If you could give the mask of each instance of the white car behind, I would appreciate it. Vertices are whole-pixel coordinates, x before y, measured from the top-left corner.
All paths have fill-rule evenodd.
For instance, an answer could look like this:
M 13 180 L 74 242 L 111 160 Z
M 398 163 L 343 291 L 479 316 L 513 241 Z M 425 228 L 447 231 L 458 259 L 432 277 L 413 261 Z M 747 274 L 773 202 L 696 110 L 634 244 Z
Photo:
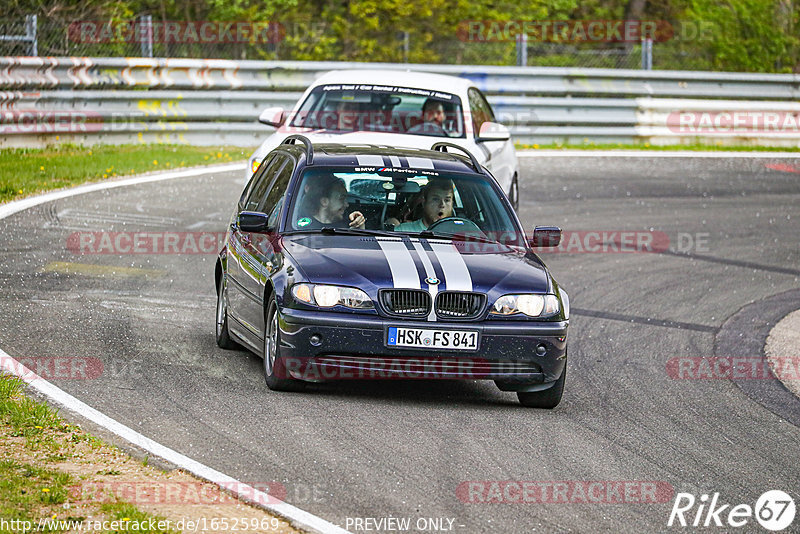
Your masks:
M 435 74 L 393 70 L 344 70 L 325 73 L 309 87 L 291 111 L 273 107 L 265 109 L 258 118 L 260 122 L 277 128 L 252 155 L 246 172 L 248 179 L 267 154 L 289 135 L 301 133 L 315 143 L 331 142 L 349 144 L 362 144 L 429 149 L 434 143 L 444 141 L 456 144 L 468 150 L 491 172 L 516 208 L 519 200 L 519 165 L 508 129 L 495 121 L 494 112 L 483 94 L 471 81 L 463 78 Z M 426 102 L 443 107 L 445 117 L 442 124 L 426 121 L 422 110 Z M 397 162 L 385 161 L 386 167 L 399 166 Z

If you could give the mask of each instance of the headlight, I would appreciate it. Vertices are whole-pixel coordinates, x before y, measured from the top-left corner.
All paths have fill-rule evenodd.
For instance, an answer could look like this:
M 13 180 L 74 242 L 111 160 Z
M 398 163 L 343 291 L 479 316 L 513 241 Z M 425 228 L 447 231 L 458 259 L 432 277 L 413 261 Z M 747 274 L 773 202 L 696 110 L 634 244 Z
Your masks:
M 373 305 L 372 301 L 364 291 L 356 288 L 327 285 L 305 284 L 298 284 L 292 287 L 292 294 L 298 300 L 307 304 L 328 308 L 339 305 L 354 309 L 372 309 Z
M 501 297 L 495 302 L 492 310 L 492 314 L 506 316 L 521 313 L 531 317 L 543 317 L 553 315 L 559 311 L 559 305 L 557 297 L 552 294 L 540 295 L 542 294 L 521 294 L 519 295 L 505 295 Z
M 322 307 L 333 307 L 338 303 L 341 291 L 337 286 L 328 286 L 320 285 L 313 288 L 314 297 L 318 305 Z

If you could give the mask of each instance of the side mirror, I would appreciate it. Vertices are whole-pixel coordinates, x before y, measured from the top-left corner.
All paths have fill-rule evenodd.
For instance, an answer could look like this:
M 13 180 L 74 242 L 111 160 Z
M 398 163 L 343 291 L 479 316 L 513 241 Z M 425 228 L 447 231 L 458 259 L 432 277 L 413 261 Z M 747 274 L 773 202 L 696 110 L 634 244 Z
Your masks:
M 475 142 L 500 141 L 506 141 L 510 140 L 510 133 L 507 127 L 501 124 L 494 122 L 484 122 L 480 127 L 480 132 Z
M 238 214 L 237 223 L 239 228 L 242 232 L 257 233 L 264 233 L 268 231 L 268 215 L 260 212 L 243 211 Z
M 258 121 L 264 124 L 276 127 L 280 127 L 283 123 L 286 117 L 286 113 L 284 109 L 280 107 L 270 107 L 262 111 L 258 118 Z
M 561 240 L 562 231 L 561 228 L 554 226 L 538 226 L 534 228 L 533 237 L 531 241 L 531 246 L 535 248 L 540 247 L 554 247 L 558 246 Z

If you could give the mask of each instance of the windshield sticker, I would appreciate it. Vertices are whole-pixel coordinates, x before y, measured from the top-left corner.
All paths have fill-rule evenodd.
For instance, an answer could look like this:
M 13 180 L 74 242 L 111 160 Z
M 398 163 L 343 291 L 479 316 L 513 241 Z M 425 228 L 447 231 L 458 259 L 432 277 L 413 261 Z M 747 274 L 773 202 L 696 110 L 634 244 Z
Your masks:
M 354 167 L 354 172 L 374 173 L 375 172 L 387 172 L 422 175 L 435 176 L 439 176 L 438 172 L 422 169 L 420 169 L 389 167 L 378 168 L 374 167 Z
M 297 226 L 300 227 L 304 227 L 310 224 L 311 223 L 311 219 L 307 217 L 306 217 L 299 219 L 297 222 Z
M 455 95 L 430 90 L 411 88 L 393 86 L 375 85 L 336 84 L 322 86 L 322 91 L 367 91 L 388 93 L 407 94 L 436 98 L 442 100 L 452 100 Z

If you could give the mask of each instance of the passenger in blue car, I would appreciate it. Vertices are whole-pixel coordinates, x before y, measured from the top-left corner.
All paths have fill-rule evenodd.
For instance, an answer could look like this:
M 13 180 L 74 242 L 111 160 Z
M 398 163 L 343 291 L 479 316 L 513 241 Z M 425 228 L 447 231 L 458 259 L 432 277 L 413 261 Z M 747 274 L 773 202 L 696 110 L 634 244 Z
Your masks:
M 422 200 L 422 217 L 416 220 L 399 224 L 394 227 L 394 231 L 411 232 L 420 232 L 425 230 L 430 226 L 441 219 L 453 216 L 454 188 L 453 180 L 440 178 L 439 179 L 433 178 L 424 189 Z
M 366 220 L 363 214 L 359 211 L 350 212 L 345 220 L 345 213 L 349 205 L 347 198 L 347 191 L 345 183 L 342 179 L 332 175 L 324 175 L 316 178 L 313 183 L 309 184 L 302 202 L 304 216 L 297 220 L 296 226 L 300 229 L 319 229 L 325 227 L 346 227 L 364 229 Z

